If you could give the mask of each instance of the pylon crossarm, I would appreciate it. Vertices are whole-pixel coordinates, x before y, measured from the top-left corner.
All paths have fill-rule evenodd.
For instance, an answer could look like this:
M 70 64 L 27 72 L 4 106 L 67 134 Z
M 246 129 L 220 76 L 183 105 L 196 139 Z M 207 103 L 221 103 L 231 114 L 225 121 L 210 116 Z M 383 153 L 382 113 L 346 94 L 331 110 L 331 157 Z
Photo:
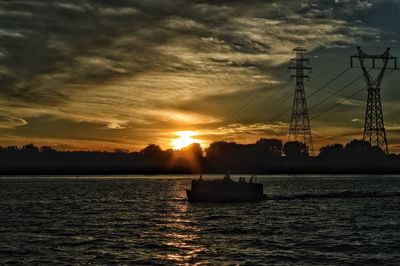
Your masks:
M 287 68 L 290 70 L 309 70 L 313 69 L 311 67 L 301 66 L 291 66 Z
M 301 61 L 304 62 L 308 62 L 311 60 L 308 58 L 299 58 L 295 59 L 297 58 L 293 58 L 289 60 L 293 63 Z
M 361 49 L 360 47 L 357 47 L 358 52 L 354 55 L 350 57 L 354 58 L 358 58 L 363 57 L 361 58 L 378 59 L 395 59 L 397 58 L 391 55 L 390 56 L 390 52 L 391 48 L 387 48 L 383 54 L 376 55 L 372 55 L 364 53 Z
M 307 78 L 308 80 L 309 76 L 310 75 L 290 75 L 291 78 Z
M 385 52 L 383 54 L 375 55 L 370 55 L 363 52 L 360 47 L 357 47 L 358 52 L 355 55 L 351 55 L 350 58 L 350 63 L 352 68 L 353 66 L 353 59 L 358 59 L 361 61 L 360 59 L 372 59 L 373 67 L 374 69 L 375 67 L 375 59 L 388 60 L 393 60 L 394 65 L 394 69 L 397 69 L 397 57 L 390 55 L 390 48 L 387 48 Z

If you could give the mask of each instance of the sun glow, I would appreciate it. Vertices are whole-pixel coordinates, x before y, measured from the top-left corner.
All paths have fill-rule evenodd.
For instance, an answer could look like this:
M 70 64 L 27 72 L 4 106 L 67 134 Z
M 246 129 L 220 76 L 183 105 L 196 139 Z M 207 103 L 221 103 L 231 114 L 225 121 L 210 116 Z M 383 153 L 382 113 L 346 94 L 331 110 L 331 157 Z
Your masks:
M 201 143 L 201 141 L 199 140 L 193 139 L 192 136 L 194 136 L 198 135 L 198 133 L 191 131 L 179 131 L 175 133 L 180 138 L 174 139 L 171 143 L 172 147 L 175 149 L 181 149 L 191 144 L 196 143 Z

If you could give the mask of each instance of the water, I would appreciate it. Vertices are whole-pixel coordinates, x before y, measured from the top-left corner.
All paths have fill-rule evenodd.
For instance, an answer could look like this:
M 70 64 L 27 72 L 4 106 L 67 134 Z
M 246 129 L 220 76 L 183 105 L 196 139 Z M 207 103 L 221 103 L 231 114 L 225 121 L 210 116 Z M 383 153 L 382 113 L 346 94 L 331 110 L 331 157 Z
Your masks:
M 338 264 L 380 265 L 385 264 L 399 265 L 400 261 L 400 176 L 269 176 L 259 179 L 265 186 L 265 191 L 273 199 L 258 203 L 228 204 L 189 204 L 186 200 L 185 191 L 190 185 L 190 179 L 182 176 L 151 177 L 137 176 L 118 177 L 0 177 L 0 264 L 12 263 L 65 265 L 78 264 L 125 264 L 144 265 L 207 264 L 211 265 L 230 264 L 274 264 L 278 265 L 299 264 L 329 265 Z

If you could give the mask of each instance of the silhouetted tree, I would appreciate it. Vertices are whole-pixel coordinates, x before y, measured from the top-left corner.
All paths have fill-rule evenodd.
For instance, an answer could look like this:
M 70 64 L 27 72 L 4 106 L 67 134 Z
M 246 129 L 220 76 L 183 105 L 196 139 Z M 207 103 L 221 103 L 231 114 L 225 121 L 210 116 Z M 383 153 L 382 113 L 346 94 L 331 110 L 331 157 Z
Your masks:
M 343 145 L 339 144 L 330 144 L 332 145 L 328 145 L 321 148 L 320 151 L 319 157 L 324 158 L 339 158 L 343 157 L 344 153 L 344 149 Z
M 126 153 L 125 154 L 129 153 L 129 150 L 125 149 L 117 148 L 115 150 L 114 148 L 114 153 L 122 154 Z
M 382 158 L 386 156 L 385 152 L 379 147 L 377 146 L 373 146 L 375 147 L 371 147 L 371 156 L 377 158 L 379 157 Z
M 141 155 L 142 153 L 145 157 L 150 158 L 155 158 L 160 157 L 163 151 L 162 150 L 160 146 L 154 144 L 150 144 L 140 151 Z
M 197 173 L 202 172 L 203 168 L 203 151 L 199 143 L 194 143 L 185 147 L 180 150 L 173 151 L 173 158 L 170 163 L 173 168 L 178 169 L 184 172 Z
M 139 152 L 130 152 L 117 149 L 113 152 L 87 151 L 58 151 L 49 146 L 44 146 L 39 149 L 34 144 L 28 144 L 21 147 L 11 146 L 0 149 L 0 174 L 23 174 L 38 173 L 45 174 L 58 173 L 68 174 L 143 173 L 185 173 L 214 172 L 223 173 L 229 169 L 234 173 L 334 173 L 400 173 L 400 155 L 385 155 L 383 151 L 377 147 L 373 147 L 367 142 L 360 140 L 354 140 L 343 146 L 339 143 L 321 147 L 319 157 L 308 157 L 308 148 L 304 143 L 293 141 L 286 142 L 283 146 L 281 140 L 261 138 L 254 144 L 240 144 L 233 142 L 218 141 L 211 144 L 205 149 L 206 153 L 205 158 L 201 146 L 195 143 L 180 150 L 162 150 L 160 146 L 154 144 L 150 144 Z M 286 155 L 287 160 L 281 156 L 282 152 Z
M 210 144 L 208 148 L 205 149 L 207 156 L 208 157 L 217 159 L 222 156 L 223 153 L 227 151 L 229 145 L 230 147 L 234 143 L 230 143 L 223 141 L 218 141 Z
M 304 143 L 296 141 L 289 141 L 285 143 L 283 147 L 283 151 L 287 158 L 303 158 L 307 157 L 309 153 L 307 145 Z
M 261 147 L 262 154 L 263 156 L 272 157 L 278 158 L 282 156 L 282 141 L 277 139 L 272 139 L 260 138 L 256 143 L 257 146 Z
M 35 153 L 39 152 L 38 146 L 37 148 L 34 144 L 30 143 L 31 144 L 27 144 L 23 146 L 22 145 L 22 150 L 25 152 Z
M 345 152 L 350 156 L 354 158 L 359 157 L 373 157 L 375 158 L 384 156 L 384 152 L 380 148 L 376 146 L 372 147 L 369 142 L 362 140 L 353 140 L 351 141 L 345 145 Z
M 57 152 L 55 149 L 50 146 L 42 146 L 40 149 L 41 152 L 44 153 L 53 153 Z
M 5 151 L 10 152 L 15 152 L 19 151 L 19 148 L 16 146 L 7 146 L 5 149 Z
M 365 154 L 370 150 L 370 146 L 369 142 L 362 140 L 358 140 L 354 139 L 345 145 L 345 149 L 346 153 L 355 156 L 359 156 Z
M 193 143 L 182 149 L 177 151 L 177 152 L 182 154 L 184 156 L 193 158 L 197 160 L 203 157 L 203 151 L 199 143 Z
M 218 142 L 211 143 L 208 148 L 205 149 L 207 156 L 207 160 L 208 164 L 214 171 L 223 172 L 227 171 L 229 169 L 233 171 L 239 171 L 247 165 L 247 161 L 252 159 L 248 155 L 246 148 L 247 146 L 233 142 L 217 141 Z

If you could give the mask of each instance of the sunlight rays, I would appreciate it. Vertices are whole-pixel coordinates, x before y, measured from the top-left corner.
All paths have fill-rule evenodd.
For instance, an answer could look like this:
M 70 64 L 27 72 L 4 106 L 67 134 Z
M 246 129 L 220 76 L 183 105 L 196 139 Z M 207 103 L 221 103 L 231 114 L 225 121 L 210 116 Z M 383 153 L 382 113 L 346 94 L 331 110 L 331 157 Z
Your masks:
M 198 133 L 193 131 L 179 131 L 174 134 L 180 137 L 176 139 L 175 138 L 172 142 L 171 140 L 171 145 L 174 149 L 179 150 L 194 143 L 198 143 L 201 144 L 201 141 L 193 138 L 191 137 L 198 135 Z

